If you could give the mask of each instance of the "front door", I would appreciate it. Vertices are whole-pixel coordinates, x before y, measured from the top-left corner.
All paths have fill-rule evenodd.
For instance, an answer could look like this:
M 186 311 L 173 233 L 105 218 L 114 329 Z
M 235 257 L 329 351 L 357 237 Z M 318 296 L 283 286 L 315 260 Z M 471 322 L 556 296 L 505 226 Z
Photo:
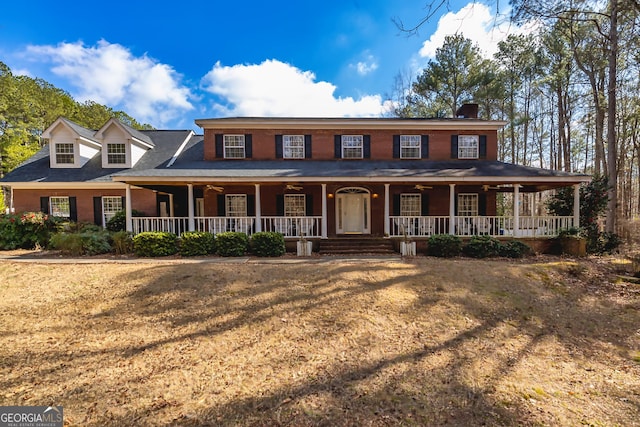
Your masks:
M 369 194 L 367 190 L 356 188 L 342 189 L 336 193 L 336 234 L 370 234 Z

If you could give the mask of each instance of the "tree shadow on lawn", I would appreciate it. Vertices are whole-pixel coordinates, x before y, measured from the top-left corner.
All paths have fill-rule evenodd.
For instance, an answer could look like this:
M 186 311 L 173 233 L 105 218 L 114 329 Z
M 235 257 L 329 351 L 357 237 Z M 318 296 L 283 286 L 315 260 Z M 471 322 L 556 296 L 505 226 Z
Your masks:
M 559 348 L 585 363 L 613 347 L 621 352 L 637 341 L 637 330 L 640 320 L 637 310 L 611 299 L 594 299 L 581 287 L 562 282 L 567 278 L 550 267 L 491 262 L 488 267 L 474 261 L 423 259 L 411 264 L 366 264 L 328 265 L 262 266 L 258 278 L 249 266 L 157 266 L 117 277 L 120 283 L 146 278 L 136 289 L 103 312 L 94 315 L 96 334 L 118 331 L 148 333 L 141 343 L 130 339 L 112 348 L 79 351 L 70 360 L 64 349 L 45 355 L 52 362 L 46 376 L 68 372 L 69 365 L 95 364 L 105 353 L 131 364 L 154 353 L 166 359 L 161 370 L 123 379 L 127 385 L 136 382 L 160 383 L 184 369 L 191 369 L 203 406 L 182 402 L 159 407 L 147 401 L 123 407 L 120 412 L 85 416 L 86 424 L 259 425 L 519 425 L 558 424 L 558 415 L 531 404 L 509 375 L 536 356 L 541 344 L 552 339 Z M 638 412 L 638 390 L 608 388 L 592 374 L 602 393 L 625 395 L 618 407 L 627 416 Z M 191 346 L 201 359 L 189 367 L 177 358 L 183 345 Z M 87 391 L 77 387 L 68 389 L 62 399 L 70 399 Z M 572 400 L 563 394 L 562 404 L 589 404 L 587 400 Z M 112 378 L 110 388 L 122 387 L 123 378 Z M 533 375 L 545 377 L 544 367 L 536 366 Z M 206 363 L 207 379 L 195 378 Z M 607 420 L 605 413 L 595 411 L 594 420 Z M 611 354 L 613 364 L 620 365 L 620 354 Z M 517 388 L 505 395 L 504 388 Z M 570 422 L 581 422 L 576 414 Z M 638 364 L 630 367 L 638 374 Z

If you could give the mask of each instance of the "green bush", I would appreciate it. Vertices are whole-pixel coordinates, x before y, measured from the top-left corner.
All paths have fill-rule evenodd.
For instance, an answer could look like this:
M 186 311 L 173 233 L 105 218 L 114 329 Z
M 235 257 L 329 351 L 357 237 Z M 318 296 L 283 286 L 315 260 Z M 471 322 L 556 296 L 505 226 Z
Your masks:
M 85 231 L 77 232 L 62 232 L 52 235 L 50 241 L 50 245 L 53 249 L 57 249 L 64 253 L 76 256 L 85 255 L 96 255 L 111 252 L 110 238 L 109 233 L 102 229 L 95 231 L 89 228 Z
M 133 237 L 133 248 L 134 252 L 137 256 L 148 257 L 154 257 L 167 256 L 175 254 L 178 252 L 178 237 L 174 234 L 167 232 L 144 232 Z
M 462 241 L 458 236 L 446 234 L 437 234 L 429 237 L 427 244 L 427 254 L 432 256 L 441 257 L 454 257 L 460 255 L 462 247 Z
M 275 232 L 258 232 L 252 235 L 250 244 L 252 253 L 261 257 L 276 257 L 284 255 L 286 251 L 285 246 L 285 242 L 283 234 Z
M 604 232 L 598 232 L 596 236 L 587 242 L 587 248 L 588 252 L 602 255 L 603 254 L 611 254 L 615 252 L 622 243 L 620 236 L 614 233 Z
M 216 235 L 216 245 L 218 254 L 222 256 L 243 256 L 247 251 L 249 244 L 249 238 L 245 233 L 237 232 L 224 232 Z
M 495 257 L 499 254 L 500 244 L 499 240 L 493 237 L 485 235 L 480 236 L 472 236 L 468 242 L 464 246 L 462 250 L 464 254 L 470 257 L 477 258 Z
M 120 255 L 132 253 L 133 252 L 133 248 L 132 233 L 125 231 L 118 231 L 111 235 L 112 244 L 112 248 L 116 254 Z
M 532 253 L 531 248 L 526 244 L 520 241 L 516 240 L 500 243 L 498 255 L 510 258 L 521 258 Z
M 180 255 L 185 256 L 201 256 L 215 253 L 215 237 L 213 234 L 205 232 L 184 232 L 180 239 Z
M 10 250 L 19 248 L 24 249 L 33 249 L 37 247 L 46 247 L 49 241 L 51 234 L 57 230 L 58 222 L 55 218 L 41 212 L 25 212 L 21 214 L 0 215 L 0 250 Z
M 113 232 L 123 231 L 126 230 L 126 210 L 121 210 L 116 213 L 112 218 L 107 221 L 106 225 L 106 229 Z M 144 212 L 138 211 L 134 209 L 132 211 L 132 217 L 140 217 L 145 216 Z

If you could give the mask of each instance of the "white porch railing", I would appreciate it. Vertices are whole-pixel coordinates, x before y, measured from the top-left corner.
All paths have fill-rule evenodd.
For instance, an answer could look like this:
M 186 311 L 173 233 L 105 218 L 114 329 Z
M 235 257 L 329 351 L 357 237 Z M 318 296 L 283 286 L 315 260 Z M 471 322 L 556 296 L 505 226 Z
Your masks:
M 194 223 L 195 231 L 208 232 L 216 234 L 229 231 L 238 232 L 242 232 L 248 235 L 255 233 L 255 217 L 194 217 Z
M 139 233 L 152 231 L 169 232 L 178 235 L 180 235 L 188 230 L 188 218 L 184 217 L 132 217 L 133 227 L 133 234 L 139 234 Z
M 467 216 L 463 217 L 457 216 L 454 220 L 454 234 L 460 236 L 487 235 L 498 237 L 502 236 L 523 237 L 550 237 L 557 236 L 561 230 L 574 226 L 572 217 L 548 216 L 541 217 L 523 216 L 519 217 L 519 227 L 515 231 L 515 218 L 510 216 Z M 412 237 L 427 237 L 434 234 L 449 234 L 449 216 L 423 216 L 419 217 L 403 216 L 390 216 L 390 237 L 402 237 L 406 235 Z
M 302 236 L 312 238 L 321 238 L 321 225 L 322 217 L 320 216 L 312 217 L 306 216 L 304 217 L 262 217 L 262 231 L 275 232 L 283 234 L 285 238 L 288 237 L 294 237 L 296 238 Z

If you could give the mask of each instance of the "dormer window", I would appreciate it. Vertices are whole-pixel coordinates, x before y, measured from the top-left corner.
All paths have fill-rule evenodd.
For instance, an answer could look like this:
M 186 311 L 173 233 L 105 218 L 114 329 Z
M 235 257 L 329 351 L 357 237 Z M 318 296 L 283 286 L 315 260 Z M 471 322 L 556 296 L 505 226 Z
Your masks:
M 233 159 L 242 159 L 246 157 L 245 152 L 245 135 L 224 135 L 224 158 Z
M 126 164 L 126 145 L 123 143 L 107 143 L 107 163 L 111 165 L 122 165 Z
M 55 143 L 55 160 L 57 165 L 68 164 L 73 165 L 75 162 L 74 147 L 74 143 Z

